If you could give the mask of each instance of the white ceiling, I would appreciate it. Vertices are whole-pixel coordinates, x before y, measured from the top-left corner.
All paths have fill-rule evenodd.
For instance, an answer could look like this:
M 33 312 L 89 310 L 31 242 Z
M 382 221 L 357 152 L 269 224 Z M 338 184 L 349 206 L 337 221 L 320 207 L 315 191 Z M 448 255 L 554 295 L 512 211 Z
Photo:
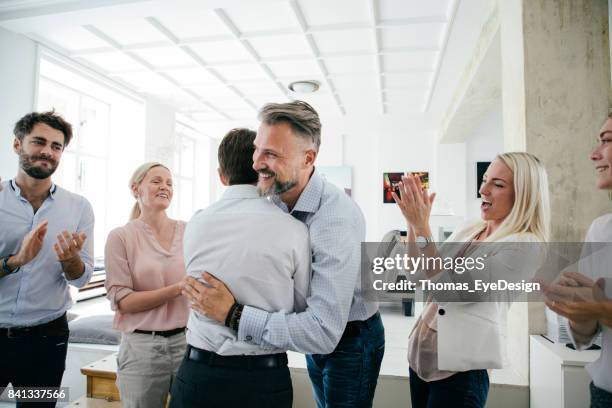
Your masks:
M 491 0 L 252 0 L 189 0 L 167 1 L 110 0 L 68 1 L 5 0 L 0 5 L 0 25 L 28 36 L 124 84 L 140 93 L 162 99 L 197 122 L 252 120 L 262 103 L 298 98 L 312 102 L 317 109 L 330 115 L 347 115 L 364 113 L 414 115 L 434 110 L 444 110 L 479 34 Z M 307 96 L 292 94 L 286 87 L 293 80 L 316 80 L 322 85 L 318 93 Z

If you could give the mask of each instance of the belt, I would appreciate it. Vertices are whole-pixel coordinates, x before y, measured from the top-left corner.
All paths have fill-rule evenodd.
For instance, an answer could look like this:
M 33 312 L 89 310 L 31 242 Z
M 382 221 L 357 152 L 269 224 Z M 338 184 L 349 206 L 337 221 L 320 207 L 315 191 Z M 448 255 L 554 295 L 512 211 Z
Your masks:
M 68 335 L 69 331 L 65 312 L 63 315 L 56 319 L 49 322 L 34 326 L 20 327 L 0 328 L 0 338 L 16 338 L 30 336 L 63 336 Z
M 343 332 L 342 338 L 351 338 L 356 337 L 361 334 L 362 330 L 365 328 L 370 328 L 375 321 L 381 317 L 378 311 L 376 313 L 366 320 L 362 321 L 351 321 L 347 323 L 344 333 Z
M 165 337 L 170 337 L 185 332 L 185 327 L 182 327 L 178 328 L 165 331 L 156 331 L 142 330 L 138 329 L 134 330 L 135 333 L 144 334 L 155 335 Z
M 257 368 L 261 369 L 286 367 L 288 363 L 287 354 L 283 353 L 267 355 L 240 355 L 224 356 L 205 350 L 199 349 L 189 345 L 187 349 L 186 359 L 211 366 L 234 368 L 254 369 Z

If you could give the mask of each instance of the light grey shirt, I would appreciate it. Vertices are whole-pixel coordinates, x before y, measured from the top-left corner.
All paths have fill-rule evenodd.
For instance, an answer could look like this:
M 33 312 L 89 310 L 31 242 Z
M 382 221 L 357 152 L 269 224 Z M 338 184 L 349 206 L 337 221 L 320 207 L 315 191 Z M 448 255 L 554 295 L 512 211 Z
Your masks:
M 93 272 L 93 243 L 94 215 L 91 205 L 84 197 L 70 192 L 54 184 L 50 188 L 49 195 L 35 213 L 33 207 L 21 194 L 21 190 L 14 180 L 3 182 L 0 194 L 0 257 L 4 257 L 18 252 L 24 236 L 44 220 L 48 220 L 48 228 L 42 248 L 36 257 L 17 271 L 0 278 L 0 327 L 10 327 L 33 326 L 49 322 L 62 316 L 73 304 L 69 291 L 69 284 L 79 288 L 87 284 Z M 68 280 L 53 248 L 57 235 L 65 230 L 71 232 L 84 232 L 87 238 L 80 253 L 85 269 L 82 276 L 74 280 Z
M 361 211 L 355 202 L 340 189 L 323 179 L 315 170 L 308 183 L 290 214 L 308 227 L 312 252 L 312 273 L 310 295 L 307 300 L 307 309 L 301 313 L 272 312 L 264 310 L 251 303 L 246 303 L 239 325 L 238 338 L 265 347 L 276 347 L 311 354 L 329 354 L 335 349 L 344 331 L 348 321 L 366 320 L 378 311 L 378 303 L 366 301 L 362 292 L 360 270 L 361 244 L 365 239 L 365 220 Z M 287 207 L 281 202 L 277 201 L 278 205 L 287 212 Z
M 612 243 L 612 214 L 606 214 L 594 220 L 590 227 L 585 239 L 585 244 L 583 255 L 590 254 L 581 258 L 579 265 L 579 272 L 595 280 L 605 278 L 605 294 L 607 298 L 612 298 L 612 252 L 609 245 L 601 245 L 605 243 Z M 587 365 L 586 368 L 592 378 L 594 385 L 609 392 L 612 392 L 612 328 L 600 325 L 596 333 L 588 338 L 584 338 L 571 330 L 568 330 L 569 335 L 577 349 L 584 349 L 590 346 L 599 333 L 601 333 L 601 354 L 599 359 Z M 589 247 L 589 243 L 595 243 Z
M 304 310 L 309 289 L 310 271 L 310 253 L 308 232 L 306 226 L 281 210 L 268 200 L 259 196 L 254 185 L 235 185 L 227 188 L 220 200 L 209 207 L 196 213 L 186 227 L 184 239 L 185 266 L 189 275 L 201 279 L 201 273 L 207 271 L 224 282 L 239 303 L 251 305 L 269 312 L 293 313 Z M 190 345 L 223 355 L 266 354 L 285 352 L 283 348 L 261 346 L 238 340 L 236 333 L 223 325 L 209 319 L 197 312 L 191 311 L 188 322 L 187 341 Z

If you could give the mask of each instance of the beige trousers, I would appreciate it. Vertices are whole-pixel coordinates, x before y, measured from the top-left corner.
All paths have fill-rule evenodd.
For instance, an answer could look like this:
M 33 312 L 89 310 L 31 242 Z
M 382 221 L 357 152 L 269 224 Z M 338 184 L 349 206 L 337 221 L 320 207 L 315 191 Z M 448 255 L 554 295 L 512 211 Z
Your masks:
M 164 408 L 175 375 L 184 355 L 186 348 L 185 334 L 183 333 L 168 337 L 149 334 L 131 333 L 123 333 L 117 358 L 117 384 L 124 408 Z

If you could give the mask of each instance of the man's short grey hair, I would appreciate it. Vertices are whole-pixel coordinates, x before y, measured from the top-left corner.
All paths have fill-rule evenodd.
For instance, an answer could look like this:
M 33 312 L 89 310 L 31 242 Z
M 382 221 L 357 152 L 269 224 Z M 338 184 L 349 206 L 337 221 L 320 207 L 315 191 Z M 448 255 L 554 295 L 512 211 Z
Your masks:
M 275 125 L 281 123 L 286 123 L 290 125 L 294 134 L 299 137 L 313 143 L 318 152 L 321 141 L 321 123 L 317 112 L 312 106 L 303 101 L 297 100 L 287 103 L 270 103 L 265 105 L 260 111 L 258 116 L 259 120 L 268 125 Z

